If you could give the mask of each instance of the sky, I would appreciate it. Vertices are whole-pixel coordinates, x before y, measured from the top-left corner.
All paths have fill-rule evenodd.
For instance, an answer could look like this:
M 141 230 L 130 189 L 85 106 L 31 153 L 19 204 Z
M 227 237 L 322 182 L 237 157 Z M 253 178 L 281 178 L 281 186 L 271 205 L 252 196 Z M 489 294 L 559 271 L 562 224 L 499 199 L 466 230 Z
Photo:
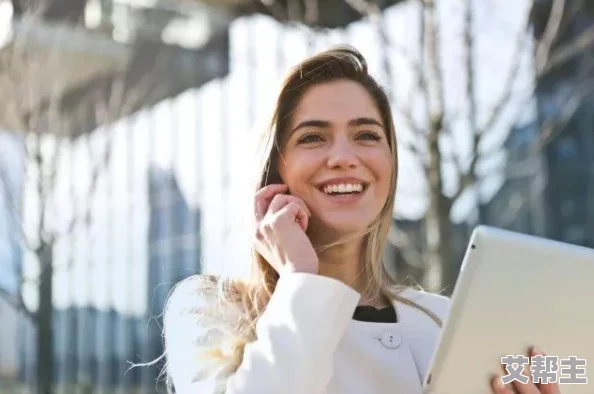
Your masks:
M 349 43 L 360 49 L 367 58 L 372 72 L 384 86 L 388 82 L 381 68 L 380 38 L 366 21 L 355 23 L 346 30 L 314 37 L 300 28 L 282 28 L 269 18 L 256 16 L 237 20 L 231 27 L 231 72 L 227 78 L 213 81 L 198 90 L 191 90 L 121 122 L 109 129 L 101 129 L 65 148 L 60 165 L 56 204 L 51 221 L 57 230 L 63 232 L 73 214 L 83 212 L 90 202 L 94 219 L 90 232 L 78 231 L 76 237 L 62 239 L 56 250 L 61 269 L 57 269 L 55 302 L 58 307 L 93 305 L 103 309 L 112 307 L 123 313 L 142 315 L 147 307 L 146 273 L 148 212 L 146 170 L 150 166 L 173 170 L 188 204 L 203 211 L 203 260 L 206 273 L 247 274 L 249 256 L 250 196 L 255 164 L 255 144 L 260 127 L 265 127 L 282 77 L 289 68 L 311 53 L 334 44 Z M 517 31 L 522 28 L 527 8 L 516 0 L 484 0 L 477 3 L 477 96 L 479 100 L 479 121 L 483 121 L 501 93 L 503 79 L 511 63 Z M 455 123 L 455 141 L 449 143 L 456 151 L 468 151 L 470 140 L 463 120 L 466 106 L 464 99 L 465 80 L 460 65 L 464 58 L 460 43 L 462 6 L 460 1 L 448 0 L 437 3 L 441 6 L 443 62 L 446 79 L 446 103 L 451 114 L 458 115 L 460 120 Z M 409 102 L 409 92 L 414 83 L 410 66 L 400 52 L 414 53 L 419 34 L 418 11 L 413 4 L 407 2 L 387 10 L 386 20 L 394 46 L 391 50 L 394 100 L 399 106 Z M 427 204 L 422 173 L 411 156 L 401 149 L 396 215 L 411 218 L 420 218 Z M 108 142 L 113 148 L 109 168 L 101 174 L 93 200 L 88 202 L 87 193 L 93 160 L 88 154 L 88 146 L 93 147 L 98 161 Z M 25 188 L 26 226 L 32 232 L 39 213 L 34 190 Z M 516 90 L 519 96 L 531 87 L 531 77 L 528 45 Z M 454 219 L 461 220 L 469 214 L 473 197 L 469 192 L 455 208 Z M 507 115 L 486 145 L 500 142 L 513 120 Z M 484 193 L 489 197 L 501 185 L 502 177 L 496 174 L 486 178 Z M 400 142 L 412 138 L 404 123 L 397 117 L 396 128 Z M 35 308 L 36 298 L 34 287 L 25 287 L 25 301 Z M 25 274 L 34 276 L 38 269 L 28 255 L 25 261 Z M 496 165 L 506 158 L 500 155 L 484 167 Z M 447 176 L 446 189 L 454 186 L 453 177 Z M 45 149 L 52 155 L 52 141 L 46 141 Z M 528 122 L 533 111 L 528 106 L 524 114 Z M 511 99 L 510 108 L 518 105 Z

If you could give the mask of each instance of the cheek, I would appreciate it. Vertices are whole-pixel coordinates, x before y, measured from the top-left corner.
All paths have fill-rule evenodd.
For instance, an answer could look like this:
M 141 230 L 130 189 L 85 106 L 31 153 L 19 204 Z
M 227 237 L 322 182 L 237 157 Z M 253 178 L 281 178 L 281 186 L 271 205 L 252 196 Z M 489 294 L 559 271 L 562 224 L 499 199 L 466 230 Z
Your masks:
M 376 152 L 376 154 L 369 157 L 369 166 L 374 174 L 379 186 L 383 189 L 382 190 L 389 188 L 391 179 L 394 169 L 394 165 L 392 156 L 390 152 Z
M 309 155 L 304 152 L 300 154 L 292 154 L 286 157 L 284 162 L 281 166 L 281 176 L 283 177 L 283 181 L 295 192 L 301 191 L 305 189 L 315 174 L 317 167 L 315 155 Z

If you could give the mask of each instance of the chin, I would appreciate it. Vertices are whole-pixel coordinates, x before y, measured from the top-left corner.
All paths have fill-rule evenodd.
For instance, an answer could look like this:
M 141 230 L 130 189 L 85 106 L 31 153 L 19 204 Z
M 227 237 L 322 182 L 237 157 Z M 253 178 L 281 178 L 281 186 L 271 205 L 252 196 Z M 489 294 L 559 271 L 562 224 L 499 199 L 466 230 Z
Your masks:
M 320 218 L 321 230 L 325 232 L 329 232 L 336 235 L 341 236 L 347 236 L 354 233 L 365 231 L 367 228 L 367 226 L 371 224 L 371 219 L 359 217 L 353 217 L 347 218 L 343 217 L 341 218 Z

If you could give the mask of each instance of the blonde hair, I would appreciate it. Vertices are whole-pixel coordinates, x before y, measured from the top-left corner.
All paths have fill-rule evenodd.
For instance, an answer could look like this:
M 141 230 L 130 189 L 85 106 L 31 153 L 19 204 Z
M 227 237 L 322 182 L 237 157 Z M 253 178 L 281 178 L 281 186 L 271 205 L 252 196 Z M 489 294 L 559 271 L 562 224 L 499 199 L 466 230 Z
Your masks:
M 319 53 L 307 59 L 293 68 L 285 79 L 278 97 L 270 126 L 264 130 L 262 139 L 264 149 L 256 191 L 269 184 L 282 182 L 278 169 L 282 142 L 290 123 L 292 113 L 307 90 L 315 85 L 345 79 L 359 83 L 372 97 L 381 115 L 389 145 L 393 156 L 394 168 L 390 182 L 391 191 L 380 213 L 370 226 L 361 233 L 351 236 L 364 237 L 364 273 L 367 278 L 368 287 L 365 293 L 370 297 L 384 296 L 393 301 L 398 301 L 417 308 L 429 315 L 440 326 L 441 320 L 428 309 L 400 295 L 402 288 L 390 274 L 383 257 L 383 252 L 392 222 L 398 171 L 398 161 L 397 146 L 394 125 L 388 98 L 384 91 L 369 73 L 365 58 L 355 49 L 347 46 L 340 46 Z M 221 281 L 211 278 L 207 287 L 216 292 L 218 301 L 216 307 L 220 308 L 228 304 L 239 305 L 243 316 L 234 329 L 236 336 L 232 341 L 233 360 L 229 361 L 235 370 L 241 363 L 245 345 L 255 340 L 255 326 L 267 305 L 275 289 L 279 276 L 269 263 L 256 250 L 252 248 L 252 274 L 249 281 L 229 280 Z M 349 241 L 342 239 L 319 248 L 318 252 Z M 223 357 L 220 349 L 213 349 L 208 356 L 215 359 Z

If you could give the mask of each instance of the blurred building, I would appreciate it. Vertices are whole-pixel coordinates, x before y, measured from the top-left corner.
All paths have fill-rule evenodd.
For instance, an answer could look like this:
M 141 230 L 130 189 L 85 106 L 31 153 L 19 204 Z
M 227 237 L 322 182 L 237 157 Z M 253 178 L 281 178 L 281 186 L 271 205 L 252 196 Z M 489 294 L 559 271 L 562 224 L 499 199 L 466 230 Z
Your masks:
M 50 123 L 51 108 L 59 102 L 62 115 L 70 120 L 66 124 L 60 125 L 60 132 L 76 136 L 92 131 L 102 124 L 123 118 L 191 88 L 200 86 L 228 72 L 228 28 L 230 16 L 227 10 L 205 5 L 198 1 L 171 1 L 150 3 L 133 0 L 106 0 L 28 1 L 12 0 L 13 10 L 9 39 L 0 52 L 4 69 L 19 69 L 25 66 L 20 56 L 8 57 L 21 50 L 19 45 L 25 44 L 27 67 L 36 66 L 28 72 L 29 79 L 21 81 L 20 76 L 0 79 L 0 89 L 16 99 L 8 101 L 0 120 L 0 128 L 15 131 L 27 130 L 22 120 L 32 116 L 39 117 L 39 127 L 49 130 L 57 127 Z M 115 107 L 107 114 L 99 114 L 96 109 L 108 101 Z M 34 94 L 26 100 L 27 106 L 22 105 L 24 99 L 22 86 L 26 83 Z
M 508 158 L 506 175 L 508 179 L 497 195 L 489 204 L 489 222 L 498 226 L 584 246 L 594 247 L 594 119 L 591 114 L 594 103 L 594 77 L 591 45 L 587 45 L 585 51 L 580 51 L 546 71 L 537 81 L 535 98 L 537 111 L 536 122 L 513 128 L 506 143 Z M 553 45 L 552 53 L 584 40 L 594 27 L 594 8 L 588 3 L 570 1 L 565 5 L 568 11 L 562 22 L 559 38 Z M 536 2 L 532 14 L 536 38 L 541 38 L 550 12 L 552 1 Z M 577 5 L 580 12 L 568 12 Z
M 383 43 L 375 25 L 361 22 L 361 14 L 341 0 L 316 1 L 275 1 L 271 7 L 247 0 L 155 0 L 75 0 L 44 2 L 49 7 L 39 12 L 40 2 L 13 0 L 12 36 L 22 38 L 35 64 L 42 64 L 27 82 L 35 87 L 33 103 L 23 109 L 23 89 L 0 77 L 0 88 L 11 100 L 0 115 L 0 128 L 18 132 L 28 131 L 28 122 L 38 116 L 44 133 L 68 135 L 64 162 L 60 164 L 59 210 L 66 218 L 84 209 L 85 198 L 92 202 L 89 223 L 81 223 L 74 235 L 57 245 L 56 259 L 73 267 L 69 271 L 56 274 L 54 321 L 56 379 L 62 383 L 75 381 L 84 386 L 143 386 L 150 393 L 162 365 L 128 370 L 129 362 L 149 362 L 162 355 L 161 316 L 167 295 L 175 281 L 198 272 L 235 271 L 246 269 L 245 239 L 237 230 L 245 219 L 239 209 L 247 194 L 243 187 L 252 157 L 248 148 L 268 100 L 287 68 L 314 52 L 335 43 L 349 43 L 361 49 L 368 59 L 371 72 L 391 91 L 413 79 L 405 70 L 405 61 L 397 58 Z M 421 29 L 414 1 L 379 1 L 385 24 L 394 27 L 394 45 L 409 48 Z M 513 195 L 528 193 L 537 200 L 543 172 L 540 166 L 531 166 L 526 176 L 506 183 L 487 209 L 491 218 L 499 220 Z M 33 326 L 21 327 L 21 379 L 29 382 L 34 379 L 35 354 Z M 530 208 L 522 214 L 510 212 L 508 227 L 540 232 L 543 204 L 530 202 L 521 206 Z M 388 244 L 388 254 L 400 275 L 416 277 L 419 270 L 403 251 Z M 535 124 L 518 126 L 507 143 L 511 155 L 534 138 Z M 395 223 L 410 236 L 414 246 L 422 244 L 423 231 L 421 222 L 401 220 Z M 83 192 L 92 181 L 93 161 L 101 163 L 103 149 L 113 152 L 101 170 L 92 197 Z M 461 223 L 452 238 L 462 254 L 469 230 Z M 52 123 L 51 110 L 58 103 L 66 122 Z M 0 48 L 0 59 L 19 47 L 14 39 Z M 450 59 L 448 72 L 457 75 L 459 71 Z M 316 29 L 304 29 L 291 23 L 300 22 Z M 510 42 L 493 34 L 492 42 Z M 491 71 L 483 74 L 497 80 Z
M 395 219 L 385 250 L 385 257 L 392 269 L 391 273 L 397 280 L 400 283 L 413 286 L 422 285 L 419 279 L 423 277 L 425 270 L 423 263 L 423 248 L 426 243 L 426 231 L 423 221 L 417 220 Z M 467 223 L 463 222 L 452 225 L 451 243 L 453 259 L 452 263 L 449 267 L 453 272 L 452 276 L 456 277 L 462 263 L 472 228 Z M 443 294 L 449 296 L 454 288 L 451 285 L 437 290 Z
M 549 123 L 555 124 L 550 130 L 553 136 L 545 147 L 548 179 L 546 190 L 546 215 L 549 219 L 548 234 L 551 238 L 586 246 L 594 247 L 594 119 L 592 115 L 592 109 L 594 105 L 594 76 L 592 55 L 594 50 L 591 43 L 567 60 L 560 63 L 538 81 L 537 96 L 539 112 L 539 122 L 542 128 L 549 132 Z M 578 6 L 580 11 L 565 17 L 561 37 L 553 45 L 553 51 L 561 51 L 590 35 L 594 25 L 594 8 L 591 2 L 569 1 L 565 7 L 569 10 Z M 542 19 L 537 19 L 536 35 L 542 32 Z M 544 11 L 535 15 L 541 18 L 546 15 L 547 2 L 543 2 Z
M 188 205 L 183 196 L 173 173 L 169 171 L 154 168 L 149 170 L 149 189 L 150 223 L 148 242 L 149 260 L 147 298 L 148 308 L 146 318 L 149 322 L 144 351 L 140 352 L 144 360 L 154 360 L 163 355 L 162 316 L 167 298 L 173 286 L 182 279 L 201 272 L 201 216 L 199 210 L 193 211 Z M 155 368 L 143 374 L 143 382 L 148 384 L 156 379 Z
M 0 132 L 0 296 L 0 320 L 1 324 L 0 347 L 0 379 L 13 379 L 18 375 L 19 361 L 19 355 L 18 338 L 20 330 L 20 321 L 25 318 L 14 308 L 19 304 L 18 291 L 23 255 L 18 232 L 20 225 L 19 203 L 23 179 L 22 174 L 18 169 L 22 162 L 20 155 L 22 148 L 22 139 L 12 134 Z
M 18 337 L 19 329 L 19 316 L 17 310 L 4 299 L 0 298 L 0 320 L 2 323 L 2 334 L 0 337 L 0 349 L 2 349 L 0 353 L 0 380 L 10 380 L 14 379 L 18 376 L 19 366 L 19 359 L 18 342 L 14 339 Z
M 55 372 L 56 381 L 63 384 L 76 381 L 91 388 L 98 384 L 102 387 L 154 387 L 163 364 L 159 363 L 149 368 L 142 366 L 130 369 L 130 363 L 146 363 L 157 359 L 163 354 L 162 323 L 160 319 L 167 296 L 175 283 L 183 278 L 200 272 L 200 214 L 191 210 L 185 201 L 171 172 L 158 169 L 148 169 L 150 219 L 148 237 L 145 242 L 149 251 L 148 272 L 148 290 L 145 295 L 146 313 L 142 316 L 128 315 L 112 308 L 106 310 L 90 306 L 84 307 L 72 307 L 54 310 Z M 30 326 L 21 344 L 22 352 L 21 380 L 28 381 L 34 377 L 35 363 L 34 330 Z M 128 289 L 134 293 L 142 289 Z
M 520 124 L 513 128 L 504 144 L 507 156 L 504 173 L 505 181 L 494 196 L 485 206 L 485 224 L 496 226 L 518 232 L 543 236 L 547 235 L 546 203 L 544 194 L 547 178 L 544 154 L 532 151 L 539 136 L 539 126 L 535 120 L 525 124 Z
M 66 163 L 59 163 L 57 192 L 70 208 L 58 205 L 58 209 L 82 209 L 76 185 L 90 181 L 87 174 L 77 171 L 92 167 L 93 163 L 81 158 L 94 139 L 107 135 L 114 140 L 115 158 L 100 175 L 102 185 L 90 205 L 92 222 L 78 226 L 75 233 L 60 240 L 54 254 L 56 266 L 70 265 L 70 270 L 56 270 L 53 322 L 55 380 L 61 384 L 77 383 L 81 389 L 96 387 L 144 387 L 143 392 L 155 390 L 162 363 L 149 367 L 130 368 L 130 363 L 148 363 L 163 353 L 161 316 L 166 296 L 175 282 L 186 276 L 200 272 L 200 216 L 194 205 L 190 207 L 178 187 L 172 170 L 151 168 L 152 158 L 140 158 L 138 167 L 129 157 L 135 153 L 119 150 L 130 136 L 130 118 L 146 109 L 150 118 L 150 108 L 169 99 L 229 73 L 228 12 L 197 3 L 168 2 L 151 6 L 133 1 L 114 1 L 22 2 L 14 0 L 10 39 L 0 47 L 2 70 L 0 89 L 8 99 L 0 112 L 0 128 L 18 133 L 30 130 L 29 118 L 39 119 L 38 127 L 47 135 L 58 134 L 69 137 L 65 151 Z M 36 353 L 36 329 L 31 323 L 15 317 L 14 311 L 0 302 L 0 312 L 7 321 L 0 336 L 0 377 L 31 382 L 35 379 Z M 21 252 L 19 243 L 5 245 L 6 238 L 0 237 L 1 266 L 0 287 L 8 280 L 16 281 L 9 290 L 15 291 L 20 272 L 5 272 L 19 265 L 19 255 L 5 256 L 4 252 Z M 27 73 L 33 97 L 23 100 L 24 85 L 10 77 L 25 59 L 14 56 L 22 43 L 27 51 L 27 65 L 45 65 Z M 147 141 L 147 122 L 136 128 L 137 141 Z M 60 125 L 52 123 L 52 106 L 60 106 Z M 161 148 L 159 140 L 146 148 L 155 151 Z M 23 169 L 14 161 L 14 170 L 20 175 Z M 164 133 L 170 138 L 172 131 L 170 122 Z M 8 217 L 3 203 L 0 218 Z M 14 237 L 14 226 L 5 232 Z M 117 177 L 124 171 L 128 171 L 126 178 Z

